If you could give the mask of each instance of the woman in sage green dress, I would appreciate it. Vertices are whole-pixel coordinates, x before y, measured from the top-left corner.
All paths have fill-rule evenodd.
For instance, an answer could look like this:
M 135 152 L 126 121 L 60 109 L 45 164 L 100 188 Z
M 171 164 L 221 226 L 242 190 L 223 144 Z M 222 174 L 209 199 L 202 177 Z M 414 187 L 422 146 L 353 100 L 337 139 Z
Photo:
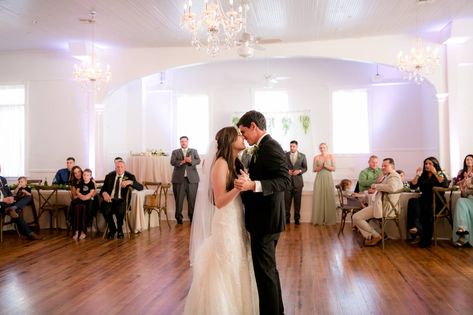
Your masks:
M 336 215 L 335 192 L 332 174 L 335 170 L 335 160 L 333 156 L 328 153 L 328 149 L 326 143 L 321 143 L 319 146 L 320 154 L 315 156 L 313 162 L 313 171 L 317 173 L 314 183 L 313 194 L 313 200 L 312 223 L 314 224 L 322 224 L 331 225 L 336 224 Z

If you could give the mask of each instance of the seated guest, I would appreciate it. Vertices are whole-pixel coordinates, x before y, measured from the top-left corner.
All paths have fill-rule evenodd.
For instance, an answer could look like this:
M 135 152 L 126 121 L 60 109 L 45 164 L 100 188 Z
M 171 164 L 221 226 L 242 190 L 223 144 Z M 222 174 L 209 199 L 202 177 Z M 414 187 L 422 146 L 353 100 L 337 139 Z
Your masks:
M 377 166 L 378 164 L 378 158 L 376 155 L 372 155 L 369 159 L 368 164 L 368 168 L 365 169 L 360 172 L 358 182 L 359 187 L 359 191 L 360 193 L 370 189 L 371 185 L 375 183 L 382 177 L 382 173 L 381 169 Z
M 137 182 L 134 175 L 126 171 L 125 170 L 125 164 L 122 160 L 115 163 L 115 171 L 111 172 L 106 176 L 102 187 L 100 193 L 103 199 L 102 208 L 103 213 L 108 225 L 109 231 L 107 238 L 112 240 L 117 232 L 117 238 L 123 238 L 124 236 L 122 228 L 126 207 L 125 200 L 128 188 L 131 187 L 137 190 L 143 190 L 143 185 Z M 116 226 L 113 218 L 114 213 L 116 217 L 117 224 Z
M 15 189 L 13 193 L 14 197 L 17 202 L 21 199 L 29 196 L 32 197 L 31 188 L 27 186 L 27 178 L 24 176 L 22 176 L 18 178 L 18 181 L 17 186 Z
M 72 157 L 68 157 L 66 161 L 66 168 L 65 168 L 58 170 L 53 180 L 53 184 L 61 185 L 65 185 L 69 183 L 70 176 L 71 172 L 71 170 L 75 164 L 75 159 Z
M 430 157 L 424 160 L 423 168 L 419 167 L 416 172 L 416 176 L 411 181 L 411 188 L 415 189 L 419 187 L 421 194 L 419 198 L 411 198 L 408 202 L 407 223 L 407 227 L 412 239 L 412 244 L 420 243 L 420 247 L 429 247 L 431 243 L 431 239 L 433 234 L 433 187 L 448 187 L 448 181 L 447 177 L 443 172 L 436 157 Z M 436 194 L 436 212 L 440 211 L 442 207 L 442 202 Z M 439 196 L 445 201 L 444 193 Z
M 67 219 L 69 226 L 72 226 L 72 222 L 75 220 L 74 215 L 74 211 L 71 210 L 74 208 L 75 203 L 79 201 L 77 194 L 77 187 L 82 179 L 82 175 L 83 173 L 82 169 L 78 166 L 77 165 L 72 167 L 71 171 L 71 175 L 69 180 L 68 183 L 70 187 L 71 195 L 71 202 L 68 213 Z
M 91 179 L 92 173 L 90 169 L 84 169 L 82 179 L 75 187 L 75 192 L 76 198 L 72 208 L 73 216 L 72 229 L 75 233 L 74 234 L 73 239 L 85 239 L 87 230 L 87 216 L 92 204 L 92 199 L 94 196 L 96 191 L 95 184 Z
M 356 208 L 360 207 L 363 208 L 365 207 L 365 194 L 362 194 L 351 191 L 352 183 L 352 181 L 348 179 L 342 179 L 342 180 L 339 185 L 341 189 L 343 197 L 347 198 L 347 203 L 345 203 L 349 206 L 352 206 Z
M 29 227 L 26 223 L 19 215 L 23 208 L 27 205 L 32 201 L 32 196 L 26 194 L 27 189 L 22 189 L 23 193 L 20 193 L 20 197 L 16 200 L 8 186 L 7 181 L 4 177 L 0 176 L 0 213 L 4 214 L 8 214 L 13 222 L 17 225 L 20 234 L 25 236 L 31 240 L 40 240 L 41 238 L 35 233 L 31 231 Z M 1 172 L 1 166 L 0 169 Z
M 463 169 L 459 171 L 458 175 L 455 179 L 455 183 L 460 187 L 462 197 L 457 200 L 453 220 L 453 228 L 452 239 L 455 246 L 462 247 L 470 244 L 470 240 L 469 233 L 472 229 L 473 225 L 473 155 L 469 154 L 464 158 Z
M 71 189 L 71 191 L 74 191 L 74 187 L 77 186 L 82 179 L 83 172 L 81 168 L 78 166 L 73 166 L 71 170 L 71 174 L 70 178 L 67 183 L 68 184 L 70 185 Z
M 403 183 L 403 187 L 404 191 L 410 192 L 411 190 L 409 182 L 405 179 L 405 172 L 402 170 L 396 170 L 396 171 L 400 176 L 401 179 Z
M 388 206 L 387 204 L 383 204 L 382 196 L 382 192 L 393 193 L 402 189 L 403 185 L 400 177 L 394 168 L 395 166 L 393 158 L 386 158 L 383 160 L 382 167 L 383 177 L 379 183 L 372 184 L 371 189 L 375 192 L 374 201 L 371 205 L 359 211 L 353 215 L 353 221 L 360 231 L 365 240 L 364 242 L 366 246 L 375 246 L 383 237 L 376 231 L 375 231 L 367 221 L 371 218 L 381 218 L 383 215 L 384 208 Z M 398 202 L 400 194 L 393 194 L 388 196 L 392 202 L 394 204 Z
M 454 178 L 454 184 L 460 186 L 463 184 L 463 181 L 473 177 L 473 154 L 469 154 L 464 158 L 463 167 L 458 173 L 457 177 Z
M 473 185 L 472 178 L 461 181 L 464 183 L 460 187 L 462 197 L 457 200 L 453 220 L 453 228 L 452 239 L 455 246 L 460 247 L 470 245 L 470 231 L 472 231 L 473 225 Z

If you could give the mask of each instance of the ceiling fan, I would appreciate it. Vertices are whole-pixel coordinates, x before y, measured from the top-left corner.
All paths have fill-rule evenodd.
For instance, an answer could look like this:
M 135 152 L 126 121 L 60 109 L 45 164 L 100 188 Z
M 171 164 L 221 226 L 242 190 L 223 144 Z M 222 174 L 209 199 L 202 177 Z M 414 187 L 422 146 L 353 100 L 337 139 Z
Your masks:
M 79 18 L 79 21 L 86 24 L 91 24 L 96 22 L 95 17 L 97 13 L 96 11 L 92 10 L 90 11 L 89 12 L 89 18 Z
M 254 50 L 262 50 L 266 49 L 260 44 L 265 44 L 281 42 L 281 39 L 263 39 L 260 37 L 256 37 L 250 33 L 245 30 L 240 37 L 236 42 L 236 46 L 238 47 L 237 51 L 240 56 L 244 58 L 252 57 L 254 53 Z
M 264 76 L 265 81 L 269 84 L 277 84 L 279 81 L 284 80 L 290 79 L 290 77 L 284 76 L 278 76 L 274 73 L 266 73 Z
M 247 14 L 249 7 L 248 1 L 244 1 L 244 29 L 239 38 L 235 41 L 235 45 L 238 47 L 237 50 L 238 55 L 244 58 L 248 58 L 254 56 L 254 50 L 264 50 L 265 48 L 259 44 L 265 44 L 281 42 L 281 39 L 263 39 L 260 37 L 256 37 L 253 33 L 248 32 L 247 27 Z
M 270 67 L 268 58 L 266 58 L 266 70 L 264 75 L 264 79 L 266 83 L 266 86 L 271 88 L 273 85 L 278 83 L 279 81 L 284 80 L 290 79 L 290 77 L 286 76 L 279 76 L 269 70 Z

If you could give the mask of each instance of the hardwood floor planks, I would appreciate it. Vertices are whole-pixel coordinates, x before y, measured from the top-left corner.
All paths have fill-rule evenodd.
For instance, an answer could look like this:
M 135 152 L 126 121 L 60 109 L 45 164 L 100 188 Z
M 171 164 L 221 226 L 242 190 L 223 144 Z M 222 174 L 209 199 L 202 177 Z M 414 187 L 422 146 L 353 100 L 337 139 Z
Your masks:
M 0 246 L 0 314 L 182 314 L 192 275 L 188 262 L 189 225 L 173 226 L 172 231 L 154 229 L 128 239 L 108 241 L 98 237 L 91 237 L 77 243 L 63 232 L 41 231 L 46 240 L 31 242 L 18 239 L 15 233 L 5 233 L 5 241 Z M 367 248 L 361 246 L 357 236 L 347 227 L 343 236 L 337 237 L 337 226 L 313 226 L 309 224 L 291 225 L 281 236 L 277 249 L 277 257 L 284 299 L 286 314 L 453 314 L 470 313 L 473 302 L 473 249 L 466 248 L 456 249 L 447 241 L 439 242 L 439 247 L 426 249 L 414 248 L 399 240 L 387 240 L 384 252 L 381 247 Z

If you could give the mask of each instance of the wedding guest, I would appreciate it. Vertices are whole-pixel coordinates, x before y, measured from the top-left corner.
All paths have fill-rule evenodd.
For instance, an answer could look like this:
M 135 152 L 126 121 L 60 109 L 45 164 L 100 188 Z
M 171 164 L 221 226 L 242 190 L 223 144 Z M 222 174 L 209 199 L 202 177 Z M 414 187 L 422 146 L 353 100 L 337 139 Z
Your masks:
M 81 239 L 85 239 L 87 236 L 87 216 L 90 208 L 92 204 L 92 199 L 95 195 L 96 191 L 95 183 L 91 179 L 92 175 L 92 171 L 89 169 L 85 169 L 82 175 L 82 179 L 75 187 L 76 201 L 72 209 L 73 213 L 74 220 L 72 222 L 72 230 L 74 233 L 73 240 Z
M 289 170 L 289 174 L 291 178 L 291 185 L 290 189 L 285 192 L 286 223 L 290 223 L 290 212 L 292 200 L 294 200 L 294 220 L 296 225 L 300 225 L 300 215 L 302 192 L 304 184 L 302 174 L 307 171 L 307 163 L 305 154 L 298 151 L 298 142 L 294 140 L 290 142 L 290 151 L 286 153 L 286 158 L 288 165 Z
M 374 246 L 383 238 L 368 222 L 369 219 L 374 218 L 381 218 L 383 215 L 383 209 L 389 205 L 387 204 L 383 204 L 383 192 L 392 193 L 396 192 L 402 189 L 403 185 L 400 176 L 394 169 L 395 165 L 393 158 L 384 158 L 382 165 L 383 178 L 379 183 L 375 183 L 370 187 L 375 193 L 374 200 L 372 204 L 365 208 L 357 212 L 353 216 L 353 221 L 364 238 L 364 244 L 367 246 Z M 394 205 L 398 202 L 400 194 L 391 194 L 387 196 Z
M 461 247 L 471 245 L 470 231 L 473 231 L 473 177 L 462 179 L 460 187 L 461 193 L 461 198 L 458 199 L 456 203 L 455 210 L 453 218 L 453 223 L 452 238 L 454 246 Z
M 409 182 L 405 179 L 405 172 L 402 170 L 396 170 L 396 171 L 400 176 L 401 179 L 403 183 L 403 187 L 404 191 L 410 192 L 411 190 Z
M 58 170 L 53 180 L 53 184 L 62 185 L 67 185 L 69 182 L 71 174 L 71 171 L 74 165 L 75 165 L 75 161 L 74 157 L 68 157 L 66 160 L 66 168 L 65 168 Z
M 71 176 L 68 182 L 71 188 L 71 190 L 74 189 L 75 185 L 76 187 L 82 179 L 82 176 L 83 172 L 81 168 L 82 167 L 75 165 L 77 166 L 73 166 L 71 170 Z
M 80 167 L 76 165 L 77 166 L 73 166 L 71 170 L 71 174 L 70 178 L 68 182 L 71 194 L 71 202 L 68 211 L 67 219 L 68 223 L 68 226 L 71 227 L 73 222 L 75 221 L 74 211 L 73 210 L 75 206 L 75 204 L 81 199 L 78 199 L 77 192 L 77 188 L 82 179 L 83 172 L 81 168 Z
M 32 197 L 26 195 L 16 200 L 11 191 L 7 183 L 6 178 L 0 176 L 0 213 L 9 215 L 11 219 L 17 226 L 18 230 L 20 234 L 26 236 L 30 240 L 39 240 L 41 239 L 37 234 L 30 230 L 29 226 L 26 223 L 23 218 L 21 218 L 19 214 L 21 213 L 22 209 L 32 201 Z M 1 172 L 1 165 L 0 170 Z
M 201 161 L 196 149 L 188 148 L 188 142 L 189 140 L 187 136 L 182 136 L 180 139 L 181 148 L 172 151 L 170 162 L 174 168 L 172 176 L 173 192 L 175 200 L 176 206 L 175 219 L 176 217 L 177 224 L 183 224 L 183 219 L 182 210 L 185 196 L 187 196 L 188 210 L 188 215 L 191 223 L 196 199 L 199 182 L 199 176 L 196 167 Z
M 328 153 L 328 149 L 326 143 L 321 143 L 319 146 L 320 154 L 315 156 L 313 160 L 313 171 L 317 174 L 314 182 L 313 195 L 313 200 L 312 223 L 315 224 L 323 224 L 332 225 L 336 223 L 336 216 L 335 193 L 332 174 L 335 170 L 335 159 L 332 155 Z
M 473 225 L 473 154 L 469 154 L 465 156 L 463 163 L 463 169 L 460 170 L 455 180 L 456 185 L 460 186 L 461 198 L 457 199 L 453 220 L 453 228 L 452 239 L 455 246 L 462 247 L 470 244 L 470 231 L 472 231 Z
M 368 167 L 360 172 L 358 180 L 359 190 L 359 192 L 363 192 L 370 189 L 371 185 L 377 182 L 382 175 L 382 171 L 381 170 L 378 166 L 378 157 L 375 155 L 371 155 L 369 158 L 368 163 Z
M 17 202 L 23 198 L 32 196 L 31 189 L 31 188 L 27 186 L 27 178 L 24 176 L 22 176 L 18 178 L 18 180 L 17 187 L 15 188 L 13 193 L 14 197 Z
M 352 206 L 356 208 L 360 207 L 363 208 L 365 207 L 365 203 L 367 203 L 367 199 L 365 202 L 365 194 L 356 193 L 351 190 L 352 185 L 352 181 L 348 179 L 342 179 L 339 185 L 341 189 L 343 197 L 347 199 L 346 203 L 348 207 Z
M 459 171 L 457 176 L 454 179 L 454 184 L 460 186 L 463 184 L 463 181 L 473 177 L 473 154 L 469 154 L 465 156 L 463 163 L 463 168 Z
M 419 187 L 421 194 L 419 198 L 411 198 L 408 202 L 407 223 L 407 227 L 412 239 L 411 244 L 418 244 L 422 247 L 429 247 L 431 244 L 431 240 L 433 233 L 433 200 L 434 196 L 433 187 L 448 187 L 448 181 L 447 177 L 443 172 L 436 157 L 429 157 L 424 160 L 423 167 L 418 168 L 415 176 L 411 181 L 411 188 L 415 189 Z M 436 194 L 436 212 L 440 211 L 442 204 L 441 198 L 445 201 L 444 193 L 441 193 L 439 198 Z
M 115 171 L 111 172 L 106 176 L 102 187 L 100 193 L 103 199 L 102 206 L 102 211 L 107 222 L 109 231 L 107 238 L 110 239 L 114 239 L 116 233 L 117 234 L 117 238 L 122 239 L 124 236 L 122 227 L 126 208 L 126 195 L 129 187 L 140 191 L 143 190 L 143 185 L 136 181 L 135 176 L 125 170 L 126 168 L 124 161 L 117 161 L 115 165 Z M 116 226 L 113 217 L 115 213 L 117 223 Z

